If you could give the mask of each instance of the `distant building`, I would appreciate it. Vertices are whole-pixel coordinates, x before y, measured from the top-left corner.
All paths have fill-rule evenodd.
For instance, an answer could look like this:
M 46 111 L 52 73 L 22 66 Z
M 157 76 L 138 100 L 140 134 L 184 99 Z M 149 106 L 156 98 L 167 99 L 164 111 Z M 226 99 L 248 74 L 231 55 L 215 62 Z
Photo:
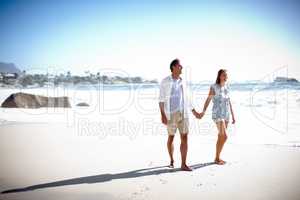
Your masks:
M 18 74 L 16 73 L 6 73 L 8 74 L 4 74 L 4 78 L 9 79 L 17 79 L 18 78 Z
M 1 73 L 0 80 L 2 82 L 6 84 L 14 84 L 16 81 L 18 77 L 18 74 L 16 73 Z

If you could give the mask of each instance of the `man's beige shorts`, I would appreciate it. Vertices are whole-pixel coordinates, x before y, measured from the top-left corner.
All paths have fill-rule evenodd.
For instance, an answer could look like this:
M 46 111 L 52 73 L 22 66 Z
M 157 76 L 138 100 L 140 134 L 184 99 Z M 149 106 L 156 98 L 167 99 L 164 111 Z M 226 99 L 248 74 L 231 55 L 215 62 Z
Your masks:
M 176 113 L 171 113 L 170 120 L 168 120 L 167 126 L 168 134 L 171 135 L 175 135 L 177 128 L 179 129 L 179 133 L 182 134 L 187 134 L 188 132 L 189 127 L 189 123 L 188 118 L 184 118 L 182 112 L 174 112 Z

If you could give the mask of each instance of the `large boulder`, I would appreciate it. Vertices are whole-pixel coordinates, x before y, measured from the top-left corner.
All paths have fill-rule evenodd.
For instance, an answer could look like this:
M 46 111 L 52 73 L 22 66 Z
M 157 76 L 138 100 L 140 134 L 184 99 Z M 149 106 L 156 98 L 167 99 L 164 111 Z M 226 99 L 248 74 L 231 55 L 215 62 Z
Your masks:
M 50 107 L 59 107 L 70 108 L 71 106 L 68 97 L 49 97 L 38 95 L 29 94 L 19 92 L 21 93 L 16 93 L 12 94 L 2 103 L 1 107 L 10 108 L 31 108 Z

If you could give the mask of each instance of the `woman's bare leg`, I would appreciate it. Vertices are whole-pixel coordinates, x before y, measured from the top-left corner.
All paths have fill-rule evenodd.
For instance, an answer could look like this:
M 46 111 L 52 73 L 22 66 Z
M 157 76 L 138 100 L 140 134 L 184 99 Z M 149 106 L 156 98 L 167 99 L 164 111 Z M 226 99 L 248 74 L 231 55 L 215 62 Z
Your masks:
M 228 124 L 228 122 L 220 121 L 216 123 L 218 130 L 218 139 L 216 145 L 216 154 L 215 161 L 216 163 L 221 165 L 225 164 L 225 160 L 224 162 L 221 158 L 220 160 L 220 155 L 224 145 L 227 139 L 226 129 Z

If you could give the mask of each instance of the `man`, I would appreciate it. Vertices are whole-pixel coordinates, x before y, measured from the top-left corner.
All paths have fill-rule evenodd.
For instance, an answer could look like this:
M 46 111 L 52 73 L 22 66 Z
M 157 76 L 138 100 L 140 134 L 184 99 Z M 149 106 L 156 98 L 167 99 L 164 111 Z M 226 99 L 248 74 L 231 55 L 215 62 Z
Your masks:
M 198 113 L 192 108 L 189 100 L 187 95 L 186 86 L 180 76 L 182 72 L 182 67 L 180 63 L 179 59 L 174 59 L 170 65 L 171 75 L 163 79 L 160 86 L 159 107 L 160 107 L 161 117 L 162 123 L 167 126 L 168 136 L 167 146 L 170 159 L 170 167 L 173 168 L 174 164 L 173 154 L 174 150 L 173 142 L 176 131 L 178 129 L 180 134 L 181 142 L 180 148 L 181 154 L 181 169 L 185 171 L 192 171 L 192 169 L 186 164 L 186 160 L 188 148 L 188 130 L 189 123 L 188 116 L 190 110 L 197 117 Z

